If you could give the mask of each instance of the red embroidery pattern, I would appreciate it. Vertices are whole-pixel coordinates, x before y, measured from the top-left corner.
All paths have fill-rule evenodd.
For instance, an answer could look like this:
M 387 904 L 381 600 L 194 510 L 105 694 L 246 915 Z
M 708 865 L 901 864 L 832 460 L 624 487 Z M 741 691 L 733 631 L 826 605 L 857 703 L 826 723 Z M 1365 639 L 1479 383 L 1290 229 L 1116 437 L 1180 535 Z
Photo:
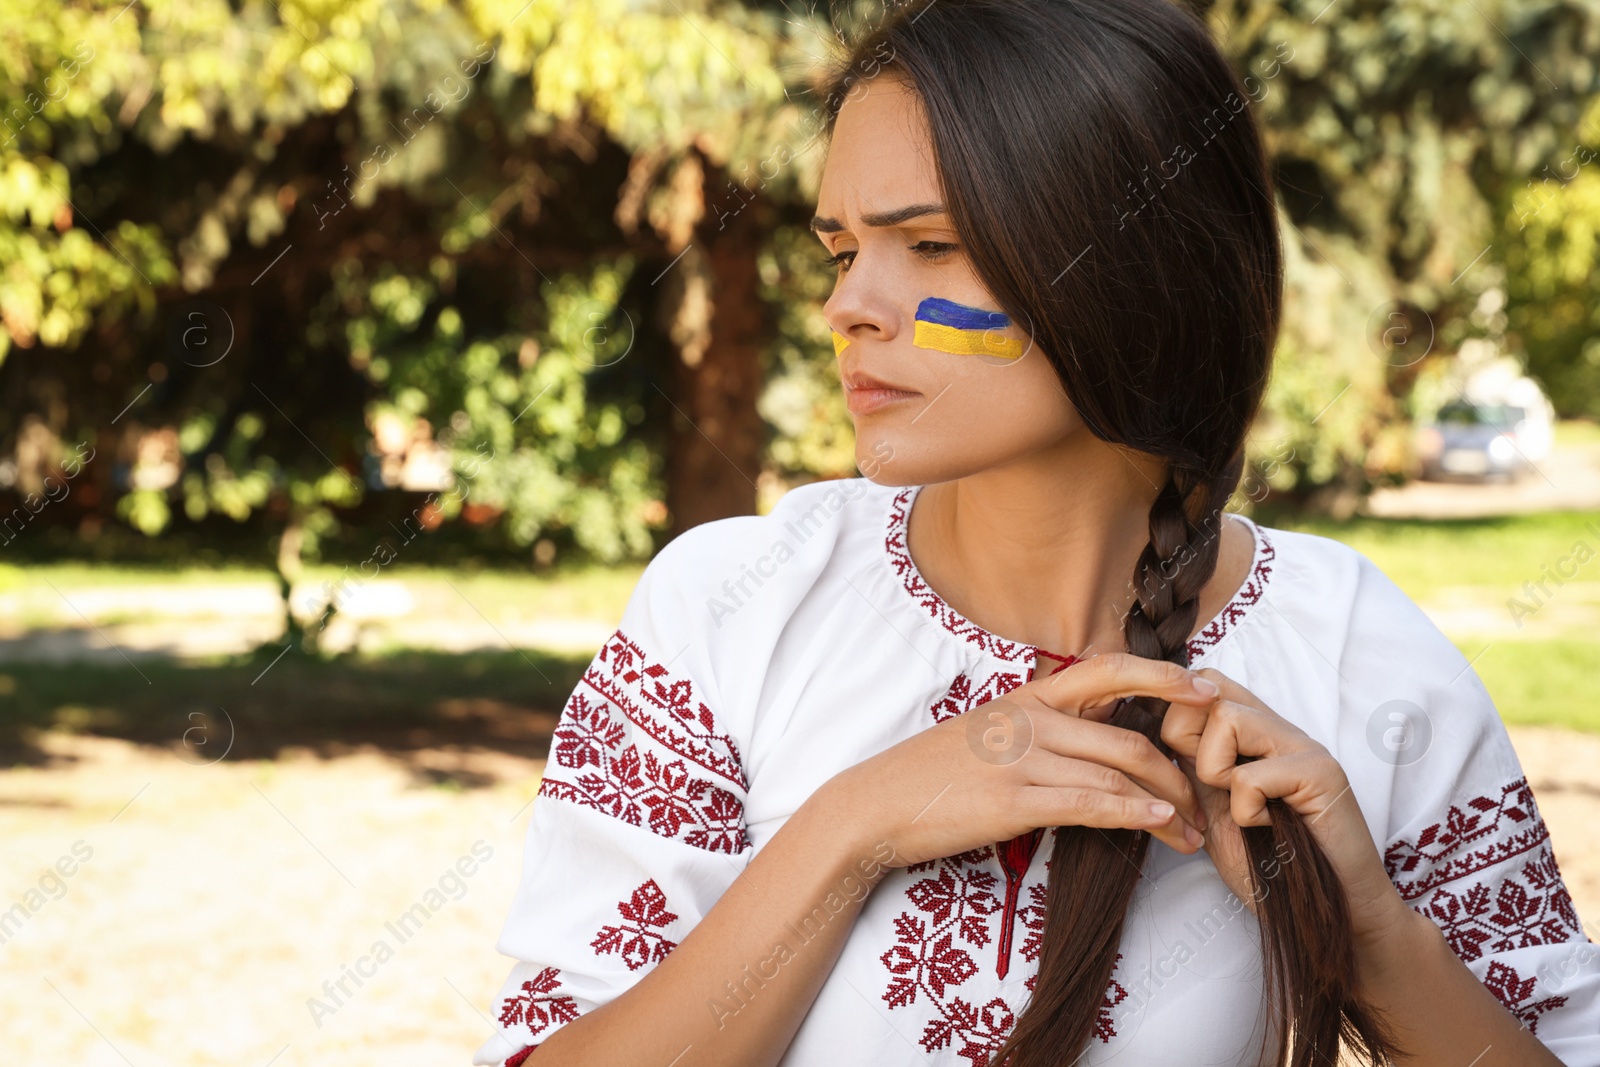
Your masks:
M 976 625 L 949 606 L 923 579 L 906 547 L 906 520 L 919 486 L 907 486 L 894 496 L 891 503 L 885 547 L 891 563 L 907 590 L 935 620 L 947 630 L 976 645 L 994 657 L 1007 662 L 1032 660 L 1034 648 L 1025 643 L 1003 639 Z
M 708 779 L 691 777 L 683 760 L 665 761 L 649 750 L 642 752 L 633 744 L 624 745 L 628 728 L 610 714 L 610 703 L 591 701 L 579 690 L 569 701 L 554 732 L 551 754 L 538 794 L 583 804 L 634 826 L 643 826 L 662 837 L 677 840 L 713 852 L 738 853 L 752 847 L 746 834 L 741 800 Z M 581 774 L 587 766 L 595 770 Z
M 678 944 L 666 939 L 652 926 L 663 929 L 679 916 L 667 910 L 665 895 L 653 878 L 634 890 L 630 901 L 618 904 L 618 911 L 632 925 L 603 927 L 590 944 L 601 954 L 619 954 L 631 970 L 662 961 Z
M 1023 684 L 1025 680 L 1022 674 L 1008 671 L 999 671 L 990 674 L 982 683 L 977 684 L 964 672 L 957 675 L 945 695 L 930 708 L 935 722 L 942 722 L 972 709 L 1012 690 Z
M 1127 999 L 1129 992 L 1115 979 L 1115 971 L 1124 955 L 1118 952 L 1114 963 L 1113 976 L 1102 999 L 1093 1033 L 1103 1041 L 1109 1043 L 1111 1037 L 1116 1036 L 1111 1010 L 1118 1004 Z
M 1491 954 L 1529 946 L 1587 939 L 1548 843 L 1549 835 L 1525 775 L 1502 787 L 1498 794 L 1475 796 L 1459 807 L 1452 804 L 1442 821 L 1426 827 L 1414 840 L 1398 839 L 1385 850 L 1385 868 L 1403 898 L 1441 929 L 1454 952 L 1469 965 Z M 1490 960 L 1481 982 L 1534 1032 L 1539 1015 L 1566 1002 L 1565 996 L 1534 1000 L 1536 977 L 1522 978 L 1515 969 L 1498 960 Z
M 953 608 L 926 583 L 907 549 L 907 522 L 912 503 L 922 487 L 914 485 L 904 488 L 892 498 L 885 537 L 886 554 L 908 593 L 945 629 L 1002 661 L 1031 663 L 1041 650 L 1032 645 L 999 637 L 974 623 Z M 1192 663 L 1231 630 L 1264 595 L 1273 567 L 1276 550 L 1264 527 L 1251 523 L 1256 539 L 1255 559 L 1245 582 L 1228 603 L 1188 644 L 1189 658 Z
M 499 1017 L 501 1026 L 522 1025 L 534 1036 L 554 1025 L 567 1023 L 578 1017 L 579 1011 L 576 1000 L 570 996 L 555 994 L 559 984 L 559 968 L 545 967 L 537 976 L 522 983 L 519 994 L 506 1000 Z M 526 1052 L 518 1054 L 525 1058 Z
M 1258 544 L 1254 563 L 1245 582 L 1220 612 L 1197 634 L 1188 641 L 1189 662 L 1193 663 L 1208 649 L 1218 644 L 1224 635 L 1232 629 L 1265 594 L 1277 552 L 1266 528 L 1252 523 Z
M 1564 996 L 1555 996 L 1533 1001 L 1536 979 L 1532 977 L 1523 980 L 1516 970 L 1494 959 L 1490 963 L 1482 982 L 1500 1001 L 1527 1026 L 1530 1032 L 1536 1034 L 1538 1017 L 1545 1012 L 1564 1005 L 1568 998 Z
M 1460 807 L 1451 805 L 1443 821 L 1426 827 L 1413 842 L 1400 838 L 1385 850 L 1385 865 L 1402 896 L 1411 900 L 1443 884 L 1475 874 L 1545 844 L 1549 833 L 1536 808 L 1533 795 L 1525 776 L 1502 787 L 1499 795 L 1476 796 Z M 1401 881 L 1397 876 L 1419 871 L 1413 880 Z
M 1024 960 L 1035 964 L 1041 955 L 1047 912 L 1047 881 L 1027 886 L 1031 903 L 1019 909 L 1017 917 L 1026 931 L 1021 950 Z M 1035 992 L 1038 976 L 1036 968 L 1024 983 L 1030 993 Z M 1047 872 L 1051 861 L 1046 860 L 1045 864 Z M 1053 847 L 1054 829 L 1050 833 Z
M 649 879 L 634 890 L 628 900 L 616 902 L 617 910 L 629 925 L 601 927 L 591 944 L 600 954 L 619 954 L 631 970 L 661 962 L 678 944 L 662 936 L 662 931 L 679 916 L 668 910 L 665 895 L 654 879 Z M 498 1020 L 503 1027 L 522 1025 L 535 1037 L 553 1025 L 567 1023 L 577 1018 L 580 1012 L 575 998 L 556 992 L 560 984 L 560 968 L 545 967 L 533 978 L 523 982 L 517 995 L 506 999 Z M 532 1043 L 504 1060 L 504 1067 L 519 1067 L 538 1045 Z
M 920 993 L 926 995 L 936 1015 L 924 1028 L 919 1044 L 929 1053 L 952 1046 L 975 1067 L 986 1067 L 1016 1020 L 1004 998 L 996 997 L 979 1007 L 953 991 L 979 972 L 971 952 L 963 945 L 982 948 L 993 940 L 988 917 L 1002 908 L 994 890 L 1000 880 L 982 866 L 995 855 L 993 846 L 986 847 L 906 867 L 907 874 L 937 871 L 936 876 L 915 881 L 905 891 L 916 913 L 904 911 L 894 922 L 898 942 L 879 957 L 892 976 L 882 997 L 891 1010 L 916 1004 Z
M 735 740 L 721 731 L 713 711 L 695 695 L 693 682 L 687 677 L 673 678 L 664 665 L 650 662 L 641 647 L 618 629 L 606 643 L 580 681 L 624 711 L 628 718 L 662 745 L 723 778 L 742 792 L 748 789 L 742 758 Z
M 1041 952 L 1046 913 L 1047 884 L 1041 883 L 1028 887 L 1033 903 L 1019 911 L 1019 917 L 1028 932 L 1022 948 L 1024 959 L 1036 962 Z M 1115 974 L 1124 955 L 1119 951 L 1115 957 L 1113 972 L 1103 997 L 1092 1034 L 1107 1043 L 1117 1034 L 1111 1010 L 1129 997 L 1129 991 L 1117 981 Z M 1030 994 L 1036 992 L 1038 973 L 1036 969 L 1024 983 Z M 1047 859 L 1045 865 L 1047 873 L 1051 862 Z
M 1018 911 L 1019 892 L 1026 873 L 1042 839 L 1042 830 L 1036 830 L 995 846 L 1005 883 L 996 960 L 996 975 L 1004 979 L 1009 972 L 1013 932 Z M 990 674 L 983 684 L 975 686 L 965 673 L 958 675 L 945 696 L 930 709 L 935 721 L 943 721 L 987 702 L 1016 688 L 1034 676 L 1038 663 L 1030 664 L 1027 679 L 1017 672 L 1001 670 Z M 1039 658 L 1058 661 L 1053 673 L 1076 661 L 1075 657 L 1058 655 L 1038 649 Z M 1044 893 L 1041 886 L 1029 888 L 1036 895 Z M 1037 950 L 1028 959 L 1037 959 Z
M 927 1053 L 950 1047 L 975 1067 L 987 1067 L 1015 1024 L 1016 1014 L 1004 997 L 996 996 L 980 1006 L 959 995 L 959 987 L 980 972 L 972 950 L 985 948 L 996 939 L 990 918 L 1003 910 L 996 890 L 1001 880 L 989 869 L 1000 864 L 994 845 L 905 867 L 905 874 L 933 873 L 911 884 L 905 890 L 911 908 L 895 920 L 896 943 L 879 957 L 891 976 L 882 997 L 890 1010 L 910 1007 L 925 995 L 932 1013 L 919 1041 Z M 1020 951 L 1029 962 L 1038 961 L 1045 922 L 1046 883 L 1027 886 L 1031 903 L 1017 913 L 1028 932 Z M 1093 1034 L 1105 1042 L 1117 1035 L 1109 1009 L 1127 998 L 1129 992 L 1113 978 L 1103 999 Z M 1037 970 L 1023 982 L 1030 995 L 1036 988 Z

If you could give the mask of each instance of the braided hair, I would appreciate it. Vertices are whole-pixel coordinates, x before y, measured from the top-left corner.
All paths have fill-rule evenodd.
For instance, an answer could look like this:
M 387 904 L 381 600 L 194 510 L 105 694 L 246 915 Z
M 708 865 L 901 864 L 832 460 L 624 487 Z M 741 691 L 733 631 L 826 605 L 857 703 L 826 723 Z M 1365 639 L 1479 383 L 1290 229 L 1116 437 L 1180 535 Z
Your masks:
M 1026 323 L 1089 432 L 1105 441 L 1164 459 L 1167 477 L 1149 509 L 1149 539 L 1137 562 L 1123 633 L 1130 653 L 1185 666 L 1202 590 L 1216 572 L 1223 509 L 1243 474 L 1245 439 L 1262 403 L 1281 315 L 1282 263 L 1272 179 L 1248 102 L 1254 77 L 1241 82 L 1196 15 L 1168 0 L 912 0 L 855 41 L 826 83 L 825 127 L 858 84 L 891 69 L 915 90 L 928 124 L 946 207 L 988 292 L 1015 321 Z M 1271 826 L 1241 827 L 1260 924 L 1267 997 L 1279 1016 L 1276 1064 L 1335 1066 L 1343 1041 L 1376 1066 L 1397 1055 L 1398 1043 L 1357 982 L 1349 906 L 1342 885 L 1301 818 L 1279 799 L 1267 803 Z M 1074 1061 L 1091 1040 L 1150 838 L 1145 830 L 1057 827 L 1047 890 L 1044 936 L 1034 994 L 992 1062 L 1009 1067 L 1053 1067 Z M 1141 695 L 1121 701 L 1108 721 L 1148 738 L 1171 757 L 1159 734 L 1167 701 Z

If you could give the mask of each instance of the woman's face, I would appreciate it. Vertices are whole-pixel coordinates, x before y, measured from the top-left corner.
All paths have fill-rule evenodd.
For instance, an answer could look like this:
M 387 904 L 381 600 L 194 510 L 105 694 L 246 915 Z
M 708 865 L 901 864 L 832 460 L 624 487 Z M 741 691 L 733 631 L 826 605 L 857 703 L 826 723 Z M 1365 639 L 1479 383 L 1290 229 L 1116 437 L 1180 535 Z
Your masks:
M 1083 426 L 1043 353 L 1033 344 L 1025 324 L 983 317 L 1000 309 L 977 275 L 944 207 L 934 157 L 919 98 L 902 77 L 886 72 L 857 86 L 839 111 L 823 175 L 813 229 L 838 263 L 836 285 L 823 310 L 839 344 L 838 363 L 855 424 L 857 465 L 872 481 L 892 485 L 936 483 L 1017 461 L 1059 443 Z M 893 388 L 897 394 L 851 386 L 863 375 Z

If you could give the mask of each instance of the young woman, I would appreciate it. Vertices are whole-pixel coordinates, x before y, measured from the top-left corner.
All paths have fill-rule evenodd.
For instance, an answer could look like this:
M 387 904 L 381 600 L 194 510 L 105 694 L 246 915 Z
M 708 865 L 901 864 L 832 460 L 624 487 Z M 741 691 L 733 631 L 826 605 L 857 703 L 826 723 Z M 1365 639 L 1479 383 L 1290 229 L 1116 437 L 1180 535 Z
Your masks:
M 1226 510 L 1267 380 L 1279 317 L 1281 261 L 1270 179 L 1247 102 L 1263 83 L 1235 77 L 1198 20 L 1168 0 L 935 0 L 901 9 L 857 46 L 827 96 L 830 145 L 813 226 L 839 274 L 826 310 L 857 431 L 859 478 L 794 488 L 770 513 L 691 528 L 657 555 L 563 712 L 531 820 L 522 883 L 498 948 L 517 960 L 492 1010 L 499 1026 L 474 1063 L 589 1065 L 1260 1064 L 1332 1064 L 1336 1046 L 1413 1066 L 1600 1065 L 1600 950 L 1585 937 L 1508 734 L 1471 664 L 1366 557 L 1328 538 L 1269 528 Z

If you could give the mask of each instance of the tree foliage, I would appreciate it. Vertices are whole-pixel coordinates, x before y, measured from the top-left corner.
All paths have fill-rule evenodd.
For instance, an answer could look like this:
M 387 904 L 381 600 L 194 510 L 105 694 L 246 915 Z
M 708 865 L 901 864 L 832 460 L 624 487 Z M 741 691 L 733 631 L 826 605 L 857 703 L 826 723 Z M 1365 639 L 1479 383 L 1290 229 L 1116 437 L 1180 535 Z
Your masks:
M 644 556 L 675 528 L 751 509 L 788 479 L 853 473 L 850 428 L 819 308 L 830 281 L 804 228 L 822 159 L 811 73 L 875 7 L 723 0 L 150 0 L 39 5 L 0 0 L 0 202 L 0 469 L 9 544 L 31 523 L 91 533 L 105 522 L 157 536 L 233 524 L 274 545 L 286 575 L 333 537 L 357 546 L 396 531 L 458 523 L 483 551 L 527 551 L 543 563 L 570 549 L 604 560 Z M 1562 204 L 1512 236 L 1504 220 L 1528 206 L 1526 177 L 1565 155 L 1597 85 L 1600 19 L 1581 2 L 1220 0 L 1201 6 L 1247 83 L 1268 133 L 1288 248 L 1289 307 L 1253 485 L 1348 507 L 1349 496 L 1407 469 L 1406 425 L 1418 372 L 1482 330 L 1470 315 L 1486 288 L 1503 284 L 1516 299 L 1510 317 L 1546 382 L 1577 397 L 1597 395 L 1592 286 L 1595 226 L 1594 169 L 1562 182 Z M 95 452 L 71 497 L 46 512 L 31 508 L 50 472 L 84 444 Z M 406 482 L 413 458 L 437 454 L 451 471 Z

